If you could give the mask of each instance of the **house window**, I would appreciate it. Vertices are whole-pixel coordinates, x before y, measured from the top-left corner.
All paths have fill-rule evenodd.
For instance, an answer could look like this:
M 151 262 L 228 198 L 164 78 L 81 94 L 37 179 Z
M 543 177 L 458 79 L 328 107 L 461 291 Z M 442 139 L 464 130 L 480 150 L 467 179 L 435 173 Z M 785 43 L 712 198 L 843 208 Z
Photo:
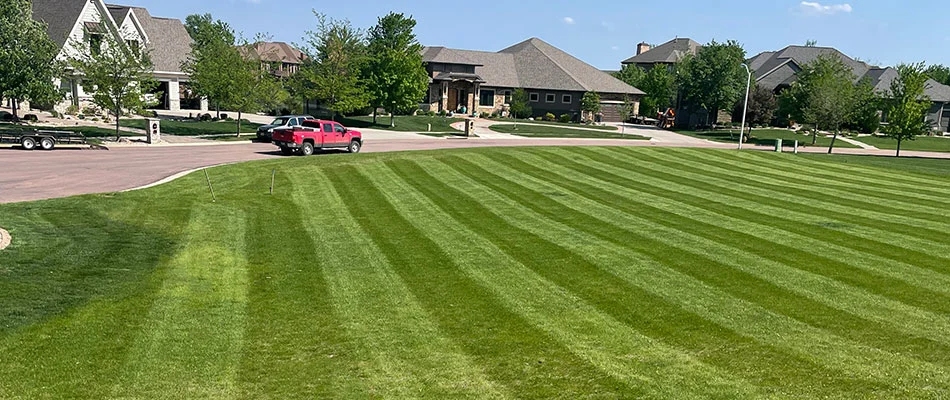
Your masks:
M 530 102 L 539 102 L 539 98 L 540 98 L 538 93 L 530 93 L 529 98 Z
M 97 34 L 90 35 L 89 43 L 90 51 L 93 55 L 97 56 L 101 54 L 102 44 L 103 39 L 101 35 Z
M 132 52 L 137 54 L 140 51 L 139 42 L 135 40 L 127 40 L 126 42 L 128 46 L 128 47 Z
M 545 102 L 548 103 L 555 103 L 556 101 L 556 95 L 554 94 L 546 94 Z
M 432 70 L 435 72 L 443 72 L 444 70 L 444 65 L 442 64 L 432 64 Z
M 495 90 L 482 90 L 480 93 L 480 98 L 479 105 L 486 107 L 494 107 L 495 95 Z
M 572 102 L 572 95 L 563 95 L 562 98 L 562 103 L 567 104 L 571 104 Z
M 505 104 L 510 104 L 512 99 L 512 92 L 509 90 L 507 90 L 503 92 L 504 96 L 504 100 Z

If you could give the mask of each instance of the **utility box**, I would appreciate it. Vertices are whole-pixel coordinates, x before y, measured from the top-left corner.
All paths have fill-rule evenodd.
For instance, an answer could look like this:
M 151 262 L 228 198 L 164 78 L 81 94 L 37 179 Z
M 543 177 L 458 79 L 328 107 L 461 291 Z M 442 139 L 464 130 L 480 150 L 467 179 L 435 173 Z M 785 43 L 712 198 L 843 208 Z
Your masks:
M 474 120 L 466 120 L 465 123 L 465 137 L 469 137 L 473 134 L 474 130 Z
M 161 132 L 160 119 L 147 118 L 147 123 L 146 142 L 149 144 L 157 143 L 161 141 Z

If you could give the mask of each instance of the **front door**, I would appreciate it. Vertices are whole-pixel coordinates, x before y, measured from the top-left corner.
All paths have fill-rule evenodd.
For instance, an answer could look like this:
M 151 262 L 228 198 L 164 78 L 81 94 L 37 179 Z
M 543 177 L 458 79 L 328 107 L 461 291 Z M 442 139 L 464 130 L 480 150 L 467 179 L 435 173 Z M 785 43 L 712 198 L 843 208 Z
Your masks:
M 453 112 L 457 111 L 459 103 L 458 100 L 458 90 L 453 88 L 449 88 L 448 92 L 447 111 L 449 112 Z
M 469 106 L 468 101 L 468 90 L 457 90 L 458 96 L 456 102 L 459 106 L 455 109 L 460 111 L 463 106 L 465 109 L 465 113 L 471 113 L 471 110 L 467 107 Z

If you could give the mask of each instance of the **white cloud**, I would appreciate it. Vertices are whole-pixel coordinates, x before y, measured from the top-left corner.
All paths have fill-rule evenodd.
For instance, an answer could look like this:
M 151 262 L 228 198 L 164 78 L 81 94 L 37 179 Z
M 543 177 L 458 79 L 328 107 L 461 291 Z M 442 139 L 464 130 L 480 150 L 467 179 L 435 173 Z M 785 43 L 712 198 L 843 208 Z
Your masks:
M 563 19 L 564 23 L 565 23 L 569 25 L 573 25 L 575 24 L 575 20 L 571 17 L 564 17 Z
M 800 4 L 801 9 L 806 12 L 811 13 L 823 14 L 830 15 L 840 13 L 850 13 L 853 11 L 853 7 L 849 3 L 840 4 L 826 5 L 816 2 L 802 1 Z

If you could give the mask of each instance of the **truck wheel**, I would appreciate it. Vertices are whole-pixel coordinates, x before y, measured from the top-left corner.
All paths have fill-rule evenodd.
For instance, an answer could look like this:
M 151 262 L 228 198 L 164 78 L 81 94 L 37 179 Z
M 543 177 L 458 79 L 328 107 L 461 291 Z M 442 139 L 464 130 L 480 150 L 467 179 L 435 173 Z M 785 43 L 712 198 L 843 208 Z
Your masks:
M 284 146 L 283 145 L 280 149 L 281 153 L 286 156 L 289 156 L 294 154 L 294 149 Z
M 351 141 L 350 145 L 348 146 L 347 151 L 350 153 L 359 153 L 361 149 L 361 143 L 358 141 L 353 140 L 355 141 Z
M 40 140 L 40 147 L 44 150 L 52 150 L 55 146 L 55 142 L 52 138 L 46 137 Z
M 306 156 L 310 156 L 314 154 L 314 145 L 308 142 L 305 142 L 300 149 L 301 155 Z
M 36 147 L 36 141 L 34 138 L 30 137 L 23 137 L 20 143 L 23 149 L 28 150 L 34 150 Z

